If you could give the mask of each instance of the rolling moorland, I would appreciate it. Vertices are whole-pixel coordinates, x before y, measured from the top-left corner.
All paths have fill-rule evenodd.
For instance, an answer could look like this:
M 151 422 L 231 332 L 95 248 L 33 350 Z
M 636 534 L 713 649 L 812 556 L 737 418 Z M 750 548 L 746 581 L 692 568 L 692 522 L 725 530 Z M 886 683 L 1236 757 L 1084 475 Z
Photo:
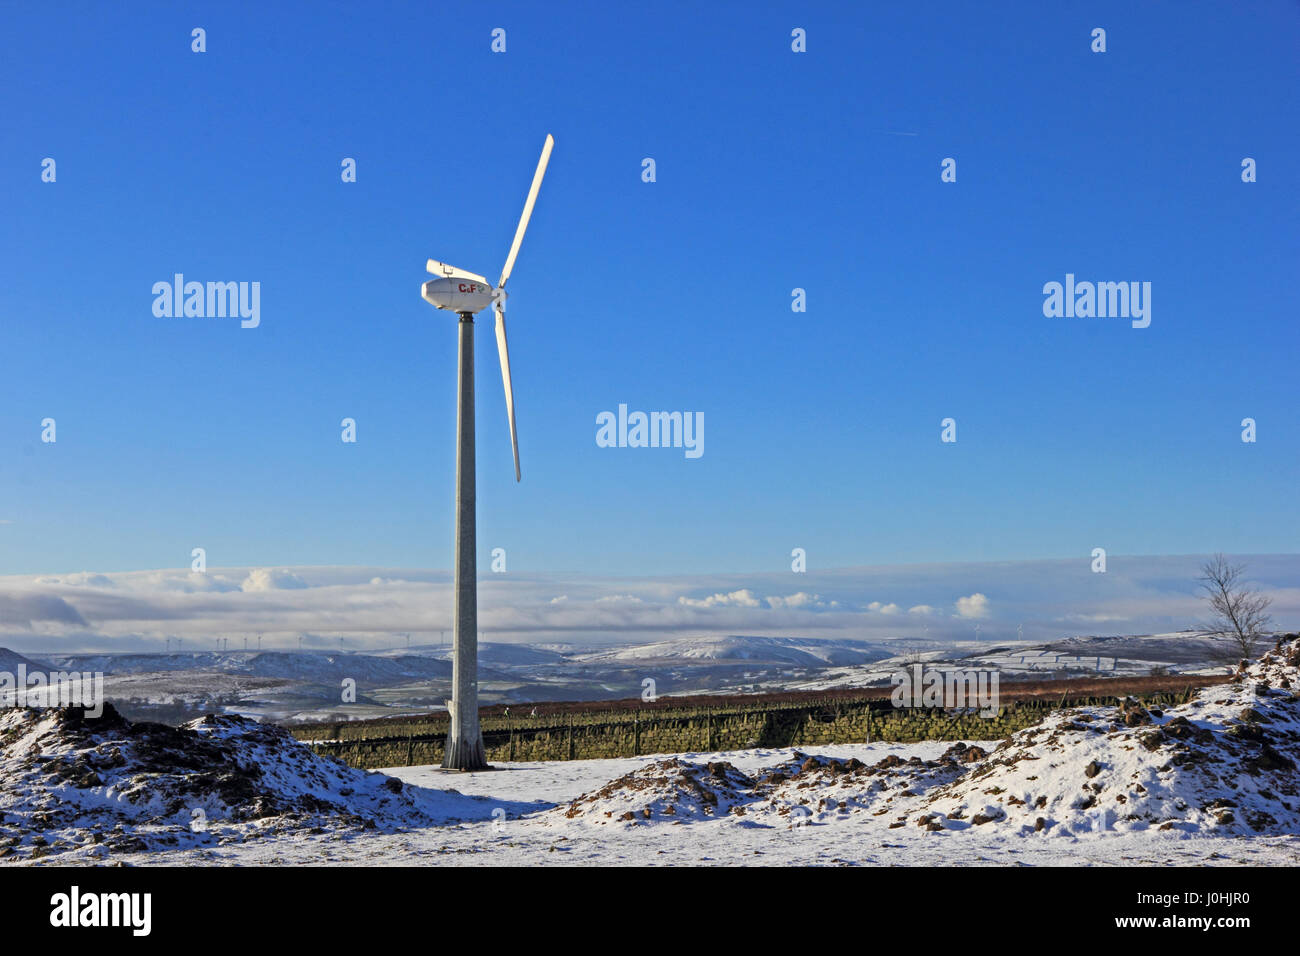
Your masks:
M 915 663 L 997 670 L 1003 683 L 1228 674 L 1213 642 L 1189 632 L 1157 635 L 1113 637 L 1074 636 L 1050 643 L 973 641 L 951 644 L 898 641 L 871 642 L 742 636 L 678 639 L 642 644 L 531 645 L 495 643 L 480 644 L 480 701 L 485 708 L 641 698 L 649 688 L 656 697 L 763 694 L 889 687 L 890 676 Z M 125 717 L 177 724 L 210 713 L 236 714 L 284 723 L 375 718 L 440 711 L 450 692 L 450 648 L 433 645 L 346 652 L 284 650 L 55 655 L 48 658 L 0 649 L 0 670 L 15 672 L 22 661 L 28 670 L 103 672 L 105 695 Z

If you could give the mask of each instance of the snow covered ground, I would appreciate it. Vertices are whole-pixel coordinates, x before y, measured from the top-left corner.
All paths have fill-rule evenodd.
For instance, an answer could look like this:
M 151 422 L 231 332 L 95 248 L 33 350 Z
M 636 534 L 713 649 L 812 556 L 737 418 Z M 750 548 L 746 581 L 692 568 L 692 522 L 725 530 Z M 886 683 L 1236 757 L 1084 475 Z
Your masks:
M 650 756 L 608 760 L 504 764 L 494 771 L 458 775 L 422 766 L 365 774 L 309 752 L 281 730 L 226 717 L 173 730 L 152 725 L 86 727 L 50 712 L 11 712 L 0 727 L 0 827 L 5 863 L 258 864 L 383 865 L 387 864 L 902 865 L 1298 865 L 1300 855 L 1300 639 L 1247 668 L 1236 682 L 1204 688 L 1185 704 L 1151 711 L 1131 701 L 1065 710 L 1002 741 L 886 743 Z M 168 750 L 211 747 L 217 768 L 201 764 L 193 781 Z M 194 798 L 208 810 L 204 833 L 186 829 Z M 41 851 L 32 853 L 32 828 L 40 829 Z M 94 841 L 93 832 L 111 826 L 109 841 Z
M 498 770 L 476 774 L 449 774 L 432 767 L 396 768 L 387 772 L 419 787 L 455 788 L 467 797 L 482 796 L 462 823 L 400 830 L 272 834 L 240 843 L 115 856 L 130 864 L 225 865 L 777 865 L 798 864 L 821 865 L 1300 865 L 1300 837 L 1294 835 L 1217 837 L 1170 831 L 1123 832 L 1111 831 L 1027 835 L 983 826 L 940 832 L 911 826 L 889 829 L 893 815 L 853 814 L 844 819 L 764 820 L 732 816 L 673 822 L 601 824 L 565 816 L 569 802 L 630 772 L 666 758 L 649 756 L 629 759 L 503 764 Z M 890 756 L 936 760 L 950 743 L 886 744 L 810 748 L 805 754 L 869 764 Z M 678 760 L 700 763 L 723 760 L 749 776 L 791 759 L 790 749 L 679 755 Z M 521 804 L 552 806 L 519 816 Z

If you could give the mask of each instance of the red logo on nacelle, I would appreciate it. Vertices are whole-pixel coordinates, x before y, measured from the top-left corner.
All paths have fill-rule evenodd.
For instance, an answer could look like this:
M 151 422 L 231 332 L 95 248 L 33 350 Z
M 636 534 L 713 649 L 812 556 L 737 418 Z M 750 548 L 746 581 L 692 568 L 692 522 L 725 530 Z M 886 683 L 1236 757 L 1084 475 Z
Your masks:
M 477 293 L 477 284 L 472 284 L 468 286 L 463 282 L 458 285 L 458 290 L 463 293 Z

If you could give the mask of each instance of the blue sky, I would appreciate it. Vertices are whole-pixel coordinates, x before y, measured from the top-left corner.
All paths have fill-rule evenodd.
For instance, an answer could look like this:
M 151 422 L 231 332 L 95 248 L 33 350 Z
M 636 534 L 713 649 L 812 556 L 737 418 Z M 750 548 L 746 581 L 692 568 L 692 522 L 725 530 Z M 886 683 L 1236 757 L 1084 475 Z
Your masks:
M 827 4 L 811 15 L 796 5 L 415 4 L 75 5 L 4 9 L 0 51 L 7 114 L 0 130 L 4 215 L 0 297 L 0 575 L 185 567 L 200 545 L 210 565 L 448 567 L 452 526 L 456 322 L 419 299 L 429 255 L 497 278 L 546 132 L 557 147 L 511 284 L 510 333 L 524 482 L 515 484 L 490 321 L 478 320 L 480 553 L 502 546 L 519 572 L 636 575 L 787 572 L 792 547 L 806 548 L 810 568 L 1081 557 L 1102 546 L 1112 554 L 1289 553 L 1298 550 L 1295 290 L 1300 9 L 1292 2 L 1052 5 Z M 153 316 L 151 285 L 178 272 L 198 281 L 260 281 L 261 323 Z M 616 407 L 704 412 L 705 451 L 597 448 L 595 417 Z M 1042 288 L 1065 278 L 1152 283 L 1152 320 L 1044 318 Z M 939 443 L 942 418 L 957 419 L 958 443 Z M 1258 183 L 1240 182 L 1242 157 L 1258 161 Z M 57 444 L 40 442 L 42 418 L 57 419 Z M 1242 417 L 1258 420 L 1258 442 L 1240 441 Z M 1089 51 L 1092 28 L 1107 29 L 1107 53 Z M 340 442 L 342 418 L 357 420 L 358 443 Z M 939 182 L 943 158 L 957 159 L 957 183 Z M 357 183 L 340 182 L 342 158 L 357 159 Z M 194 26 L 207 29 L 207 53 L 190 52 Z M 790 51 L 792 28 L 807 29 L 807 53 Z M 57 160 L 57 183 L 40 182 L 42 158 Z M 793 288 L 807 289 L 807 313 L 791 313 Z M 506 29 L 506 53 L 489 51 L 494 27 Z M 641 182 L 642 158 L 656 159 L 657 182 Z

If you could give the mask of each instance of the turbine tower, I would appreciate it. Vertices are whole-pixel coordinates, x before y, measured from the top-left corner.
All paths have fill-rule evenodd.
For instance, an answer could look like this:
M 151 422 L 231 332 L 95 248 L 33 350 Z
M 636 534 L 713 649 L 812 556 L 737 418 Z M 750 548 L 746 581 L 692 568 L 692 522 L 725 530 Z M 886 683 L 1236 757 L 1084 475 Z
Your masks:
M 507 259 L 495 289 L 485 277 L 429 258 L 426 271 L 440 277 L 424 282 L 421 296 L 436 308 L 458 313 L 459 346 L 458 371 L 455 554 L 453 572 L 454 591 L 452 700 L 447 702 L 451 721 L 442 765 L 443 769 L 472 770 L 487 769 L 478 712 L 477 675 L 476 503 L 473 317 L 491 303 L 495 312 L 495 326 L 517 482 L 521 479 L 505 322 L 505 285 L 512 271 L 553 149 L 553 137 L 547 135 Z

